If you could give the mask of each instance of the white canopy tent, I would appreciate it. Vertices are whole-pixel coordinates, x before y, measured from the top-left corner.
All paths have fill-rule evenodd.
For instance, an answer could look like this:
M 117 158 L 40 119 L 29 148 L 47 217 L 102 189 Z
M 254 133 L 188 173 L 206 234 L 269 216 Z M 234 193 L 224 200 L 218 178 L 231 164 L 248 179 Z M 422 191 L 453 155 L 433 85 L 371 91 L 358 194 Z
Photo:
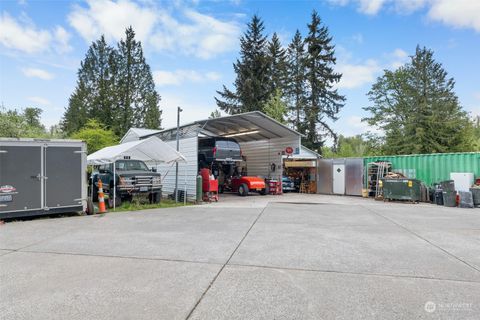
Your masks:
M 166 163 L 187 162 L 184 156 L 162 140 L 155 136 L 153 136 L 143 140 L 134 141 L 104 148 L 93 153 L 87 156 L 87 165 L 99 165 L 113 163 L 118 160 L 127 158 L 130 159 L 140 160 L 146 162 Z M 115 166 L 114 164 L 113 169 L 114 185 L 113 192 L 114 200 L 113 202 L 115 210 L 116 188 L 116 177 Z

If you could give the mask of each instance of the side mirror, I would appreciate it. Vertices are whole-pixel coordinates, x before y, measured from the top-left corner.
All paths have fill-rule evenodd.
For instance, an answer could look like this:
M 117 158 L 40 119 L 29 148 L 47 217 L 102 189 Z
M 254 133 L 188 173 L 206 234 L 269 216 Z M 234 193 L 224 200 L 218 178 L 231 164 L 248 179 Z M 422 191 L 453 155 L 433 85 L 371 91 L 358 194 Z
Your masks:
M 157 172 L 157 168 L 156 167 L 152 167 L 151 170 L 151 172 Z

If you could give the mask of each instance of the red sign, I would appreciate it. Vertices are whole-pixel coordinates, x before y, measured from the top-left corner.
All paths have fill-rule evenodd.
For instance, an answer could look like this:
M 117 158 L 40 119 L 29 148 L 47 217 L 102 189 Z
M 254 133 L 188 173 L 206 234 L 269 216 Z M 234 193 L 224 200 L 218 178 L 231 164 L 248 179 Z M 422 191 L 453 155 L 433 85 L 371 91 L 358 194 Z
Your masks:
M 292 154 L 294 150 L 293 149 L 292 147 L 287 147 L 285 151 L 286 151 L 287 154 Z

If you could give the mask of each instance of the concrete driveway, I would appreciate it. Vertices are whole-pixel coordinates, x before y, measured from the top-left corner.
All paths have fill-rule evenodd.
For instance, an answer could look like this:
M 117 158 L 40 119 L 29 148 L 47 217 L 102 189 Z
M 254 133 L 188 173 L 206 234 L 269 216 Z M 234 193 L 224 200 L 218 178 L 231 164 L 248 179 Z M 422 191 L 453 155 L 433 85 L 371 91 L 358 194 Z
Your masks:
M 247 197 L 225 196 L 220 203 L 200 206 L 91 216 L 34 220 L 0 225 L 0 319 L 436 319 L 480 319 L 480 209 L 460 209 L 421 204 L 382 203 L 359 198 L 288 194 L 283 196 Z

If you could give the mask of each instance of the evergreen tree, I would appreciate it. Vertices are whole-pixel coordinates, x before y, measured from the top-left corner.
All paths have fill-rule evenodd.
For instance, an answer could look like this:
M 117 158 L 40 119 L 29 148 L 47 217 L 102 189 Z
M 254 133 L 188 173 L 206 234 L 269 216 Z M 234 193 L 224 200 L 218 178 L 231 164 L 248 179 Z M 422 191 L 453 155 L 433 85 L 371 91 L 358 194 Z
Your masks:
M 155 86 L 150 68 L 143 55 L 143 50 L 140 42 L 135 39 L 135 33 L 132 27 L 128 27 L 126 31 L 125 38 L 120 41 L 118 45 L 118 80 L 117 85 L 118 111 L 116 120 L 115 133 L 120 136 L 124 134 L 130 127 L 134 126 L 145 127 L 153 129 L 160 129 L 161 119 L 160 120 L 161 112 L 159 108 L 160 96 L 155 90 Z
M 112 114 L 115 106 L 114 81 L 115 74 L 114 70 L 115 52 L 113 48 L 107 44 L 103 34 L 100 39 L 92 43 L 88 50 L 84 60 L 82 61 L 78 74 L 77 86 L 69 101 L 69 106 L 64 114 L 63 129 L 70 134 L 84 126 L 86 123 L 87 119 L 96 119 L 103 122 L 106 126 L 110 127 L 114 125 Z
M 267 115 L 281 123 L 285 123 L 285 116 L 287 112 L 287 108 L 286 105 L 282 99 L 282 95 L 281 90 L 277 88 L 266 103 L 264 107 L 264 111 Z
M 411 57 L 411 61 L 405 65 L 394 71 L 385 70 L 384 75 L 379 77 L 368 94 L 369 99 L 374 105 L 364 108 L 371 115 L 365 119 L 371 125 L 381 128 L 385 133 L 385 143 L 384 148 L 386 153 L 395 154 L 430 153 L 464 151 L 471 151 L 474 147 L 474 130 L 472 124 L 467 115 L 462 109 L 454 90 L 455 83 L 453 78 L 449 78 L 442 65 L 434 60 L 433 51 L 417 46 L 415 55 Z
M 329 135 L 336 141 L 336 134 L 329 126 L 326 121 L 328 120 L 335 121 L 338 119 L 337 115 L 344 104 L 345 97 L 339 94 L 333 86 L 341 80 L 341 74 L 334 72 L 333 67 L 336 63 L 336 59 L 334 55 L 334 46 L 331 44 L 332 40 L 327 27 L 323 25 L 319 16 L 316 11 L 313 11 L 311 23 L 308 26 L 308 35 L 305 40 L 305 44 L 307 48 L 307 56 L 305 60 L 306 74 L 309 90 L 307 98 L 307 106 L 305 111 L 306 117 L 306 141 L 303 142 L 306 146 L 319 152 L 324 143 L 324 136 Z
M 297 30 L 292 41 L 289 45 L 287 51 L 287 68 L 288 80 L 286 84 L 286 95 L 288 102 L 288 107 L 289 117 L 288 121 L 295 130 L 303 134 L 305 134 L 306 129 L 303 120 L 305 119 L 306 97 L 307 93 L 305 64 L 306 54 L 302 37 L 299 31 Z
M 234 83 L 235 90 L 230 90 L 223 86 L 223 91 L 217 91 L 221 98 L 215 98 L 217 104 L 220 109 L 228 113 L 233 114 L 250 111 L 261 110 L 269 97 L 270 89 L 268 75 L 267 41 L 264 33 L 264 26 L 262 20 L 255 14 L 248 26 L 247 30 L 240 40 L 241 49 L 240 52 L 240 59 L 236 61 L 233 66 L 236 74 L 236 79 Z
M 124 134 L 132 125 L 154 129 L 160 128 L 161 122 L 161 112 L 159 108 L 160 96 L 156 91 L 150 68 L 144 58 L 141 43 L 134 39 L 135 33 L 131 27 L 126 30 L 126 39 L 119 42 L 117 50 L 107 44 L 103 36 L 90 46 L 78 72 L 78 77 L 76 89 L 69 99 L 69 105 L 64 114 L 62 125 L 63 131 L 69 135 L 82 129 L 89 119 L 94 119 L 120 136 Z
M 268 60 L 268 66 L 267 73 L 268 71 L 269 91 L 269 96 L 274 96 L 278 88 L 283 96 L 283 92 L 284 94 L 287 78 L 287 66 L 286 51 L 282 46 L 278 37 L 276 33 L 274 33 L 271 40 L 268 44 L 267 54 Z

